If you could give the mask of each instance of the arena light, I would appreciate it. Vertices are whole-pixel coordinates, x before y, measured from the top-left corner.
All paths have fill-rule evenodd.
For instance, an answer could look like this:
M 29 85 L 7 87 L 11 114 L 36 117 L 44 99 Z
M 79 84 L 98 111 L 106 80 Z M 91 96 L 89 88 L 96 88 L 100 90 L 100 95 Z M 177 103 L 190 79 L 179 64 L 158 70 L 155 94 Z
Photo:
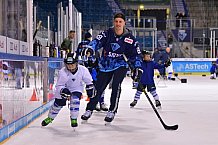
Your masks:
M 144 10 L 144 5 L 140 4 L 142 5 L 139 5 L 139 9 L 142 10 Z

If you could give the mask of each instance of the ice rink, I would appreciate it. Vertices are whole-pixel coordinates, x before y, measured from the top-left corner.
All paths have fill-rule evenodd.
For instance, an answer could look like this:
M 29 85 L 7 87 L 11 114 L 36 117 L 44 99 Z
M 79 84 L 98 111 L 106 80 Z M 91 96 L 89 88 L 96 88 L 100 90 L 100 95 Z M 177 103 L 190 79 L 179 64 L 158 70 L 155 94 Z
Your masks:
M 218 136 L 218 111 L 218 80 L 210 80 L 208 76 L 204 77 L 200 76 L 181 76 L 181 78 L 187 78 L 187 83 L 182 83 L 177 79 L 174 81 L 166 81 L 155 79 L 158 93 L 162 104 L 162 110 L 158 110 L 162 118 L 167 125 L 173 125 L 178 124 L 179 126 L 178 130 L 174 131 L 165 130 L 147 100 L 144 93 L 138 103 L 134 108 L 130 108 L 129 105 L 133 99 L 136 90 L 132 89 L 131 79 L 127 76 L 122 85 L 122 90 L 118 112 L 116 115 L 114 120 L 110 126 L 105 126 L 103 121 L 105 116 L 105 112 L 94 112 L 88 123 L 82 125 L 80 117 L 84 112 L 86 103 L 84 99 L 81 102 L 79 121 L 79 126 L 75 131 L 71 128 L 70 123 L 69 109 L 65 106 L 51 125 L 50 123 L 47 127 L 41 127 L 41 121 L 47 117 L 47 112 L 23 129 L 3 143 L 6 145 L 113 145 L 111 144 L 118 145 L 218 145 L 218 141 L 216 137 Z M 105 98 L 108 105 L 111 91 L 107 89 Z

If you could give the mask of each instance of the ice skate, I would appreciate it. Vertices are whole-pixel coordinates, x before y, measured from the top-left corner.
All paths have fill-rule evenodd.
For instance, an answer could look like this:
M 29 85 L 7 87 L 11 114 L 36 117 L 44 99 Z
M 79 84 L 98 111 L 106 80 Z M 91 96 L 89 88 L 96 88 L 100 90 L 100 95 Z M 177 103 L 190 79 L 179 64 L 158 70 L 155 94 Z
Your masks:
M 77 127 L 78 126 L 77 119 L 71 119 L 71 127 Z
M 88 110 L 81 116 L 82 122 L 82 123 L 86 123 L 87 121 L 91 116 L 92 115 L 92 111 Z
M 101 111 L 100 106 L 98 103 L 95 108 L 96 111 Z
M 130 102 L 130 107 L 134 107 L 137 103 L 137 100 L 134 100 L 131 104 Z
M 211 76 L 210 79 L 217 79 L 213 76 Z
M 104 120 L 105 121 L 105 125 L 110 125 L 114 118 L 115 114 L 115 113 L 111 111 L 109 111 L 106 116 Z
M 100 110 L 104 111 L 108 111 L 108 109 L 105 103 L 101 103 L 100 108 Z
M 76 127 L 78 127 L 77 119 L 72 119 L 71 117 L 71 127 L 73 127 L 73 130 L 76 131 Z
M 53 120 L 55 120 L 49 117 L 47 117 L 47 118 L 43 120 L 41 124 L 43 126 L 47 126 L 50 122 L 51 124 Z
M 155 104 L 158 109 L 161 109 L 161 104 L 159 100 L 155 100 Z

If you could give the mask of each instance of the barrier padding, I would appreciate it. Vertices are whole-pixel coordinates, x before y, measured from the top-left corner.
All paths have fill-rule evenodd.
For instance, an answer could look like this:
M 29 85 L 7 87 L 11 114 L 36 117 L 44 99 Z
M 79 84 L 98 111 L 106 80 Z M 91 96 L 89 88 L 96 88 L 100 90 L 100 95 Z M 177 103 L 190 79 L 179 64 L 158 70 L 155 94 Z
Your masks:
M 0 134 L 1 134 L 0 138 L 0 142 L 1 142 L 8 138 L 29 124 L 41 115 L 48 110 L 53 103 L 53 101 L 48 102 L 47 104 L 43 105 L 40 107 L 34 110 L 28 114 L 17 120 L 7 125 L 0 129 Z

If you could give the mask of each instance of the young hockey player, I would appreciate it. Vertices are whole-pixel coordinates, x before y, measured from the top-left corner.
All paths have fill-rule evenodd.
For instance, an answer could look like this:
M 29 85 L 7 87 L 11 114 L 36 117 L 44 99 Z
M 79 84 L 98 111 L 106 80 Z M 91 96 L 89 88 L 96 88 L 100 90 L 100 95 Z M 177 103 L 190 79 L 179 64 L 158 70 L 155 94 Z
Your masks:
M 55 98 L 54 104 L 51 107 L 48 114 L 48 117 L 42 121 L 41 125 L 43 126 L 47 126 L 48 124 L 52 122 L 62 108 L 62 107 L 66 105 L 66 101 L 69 100 L 70 102 L 70 112 L 71 126 L 73 127 L 77 127 L 78 125 L 77 120 L 79 112 L 80 100 L 84 87 L 84 82 L 86 85 L 86 89 L 88 97 L 92 97 L 93 93 L 93 87 L 92 78 L 87 68 L 81 65 L 78 65 L 78 59 L 76 53 L 72 53 L 74 54 L 69 54 L 68 53 L 67 58 L 64 59 L 65 67 L 62 68 L 59 72 L 57 83 L 56 85 Z
M 216 61 L 212 61 L 212 65 L 210 69 L 211 76 L 210 79 L 216 79 L 218 72 L 218 58 Z
M 84 40 L 83 40 L 79 43 L 77 48 L 76 53 L 78 56 L 78 63 L 83 65 L 83 61 L 84 57 L 83 59 L 84 53 L 83 55 L 84 49 L 86 49 L 92 38 L 92 35 L 88 32 L 87 32 L 84 37 Z
M 85 50 L 84 48 L 85 53 L 83 59 L 84 57 L 84 65 L 89 71 L 92 77 L 94 86 L 96 86 L 97 78 L 98 72 L 99 74 L 98 60 L 98 59 L 100 59 L 95 57 L 100 55 L 93 55 L 93 53 L 94 53 L 92 49 L 88 48 L 86 48 Z M 99 106 L 97 103 L 95 110 L 98 111 L 108 111 L 108 109 L 104 101 L 104 97 L 105 91 L 104 91 L 99 99 Z M 98 53 L 98 51 L 95 52 Z
M 173 72 L 173 68 L 172 63 L 170 66 L 165 68 L 159 69 L 158 69 L 160 73 L 161 77 L 163 77 L 165 79 L 167 78 L 168 80 L 172 80 L 171 79 Z M 172 57 L 170 57 L 171 53 L 170 54 L 171 50 L 168 46 L 162 53 L 161 51 L 160 60 L 158 62 L 162 64 L 163 64 L 168 60 Z M 167 72 L 168 76 L 166 78 L 166 74 Z
M 154 69 L 162 68 L 167 67 L 169 66 L 171 62 L 169 58 L 164 64 L 160 64 L 156 62 L 151 60 L 151 53 L 145 50 L 143 50 L 142 53 L 143 57 L 142 68 L 141 74 L 142 72 L 140 79 L 135 81 L 136 84 L 140 81 L 144 88 L 147 88 L 147 91 L 151 93 L 154 98 L 156 106 L 156 107 L 160 108 L 161 107 L 161 103 L 160 103 L 158 94 L 156 93 L 156 89 L 154 81 Z M 138 103 L 136 102 L 140 99 L 140 95 L 142 94 L 142 88 L 137 85 L 137 90 L 135 95 L 134 97 L 134 101 L 129 105 L 132 107 L 133 107 Z M 133 77 L 135 79 L 139 79 L 135 77 L 136 76 L 134 74 Z
M 121 84 L 123 80 L 126 75 L 128 68 L 127 62 L 124 59 L 123 55 L 124 53 L 133 67 L 141 67 L 140 56 L 140 50 L 138 46 L 138 42 L 136 41 L 134 36 L 125 28 L 125 16 L 121 13 L 116 13 L 113 20 L 114 27 L 104 31 L 97 36 L 89 45 L 95 50 L 102 49 L 102 54 L 99 63 L 99 72 L 97 77 L 96 88 L 97 91 L 95 97 L 90 99 L 90 102 L 87 104 L 86 111 L 81 117 L 82 120 L 87 120 L 90 118 L 95 107 L 98 102 L 99 98 L 112 78 L 113 76 L 112 87 L 112 91 L 110 101 L 110 105 L 109 110 L 104 120 L 104 121 L 108 122 L 112 122 L 117 111 L 121 92 Z

